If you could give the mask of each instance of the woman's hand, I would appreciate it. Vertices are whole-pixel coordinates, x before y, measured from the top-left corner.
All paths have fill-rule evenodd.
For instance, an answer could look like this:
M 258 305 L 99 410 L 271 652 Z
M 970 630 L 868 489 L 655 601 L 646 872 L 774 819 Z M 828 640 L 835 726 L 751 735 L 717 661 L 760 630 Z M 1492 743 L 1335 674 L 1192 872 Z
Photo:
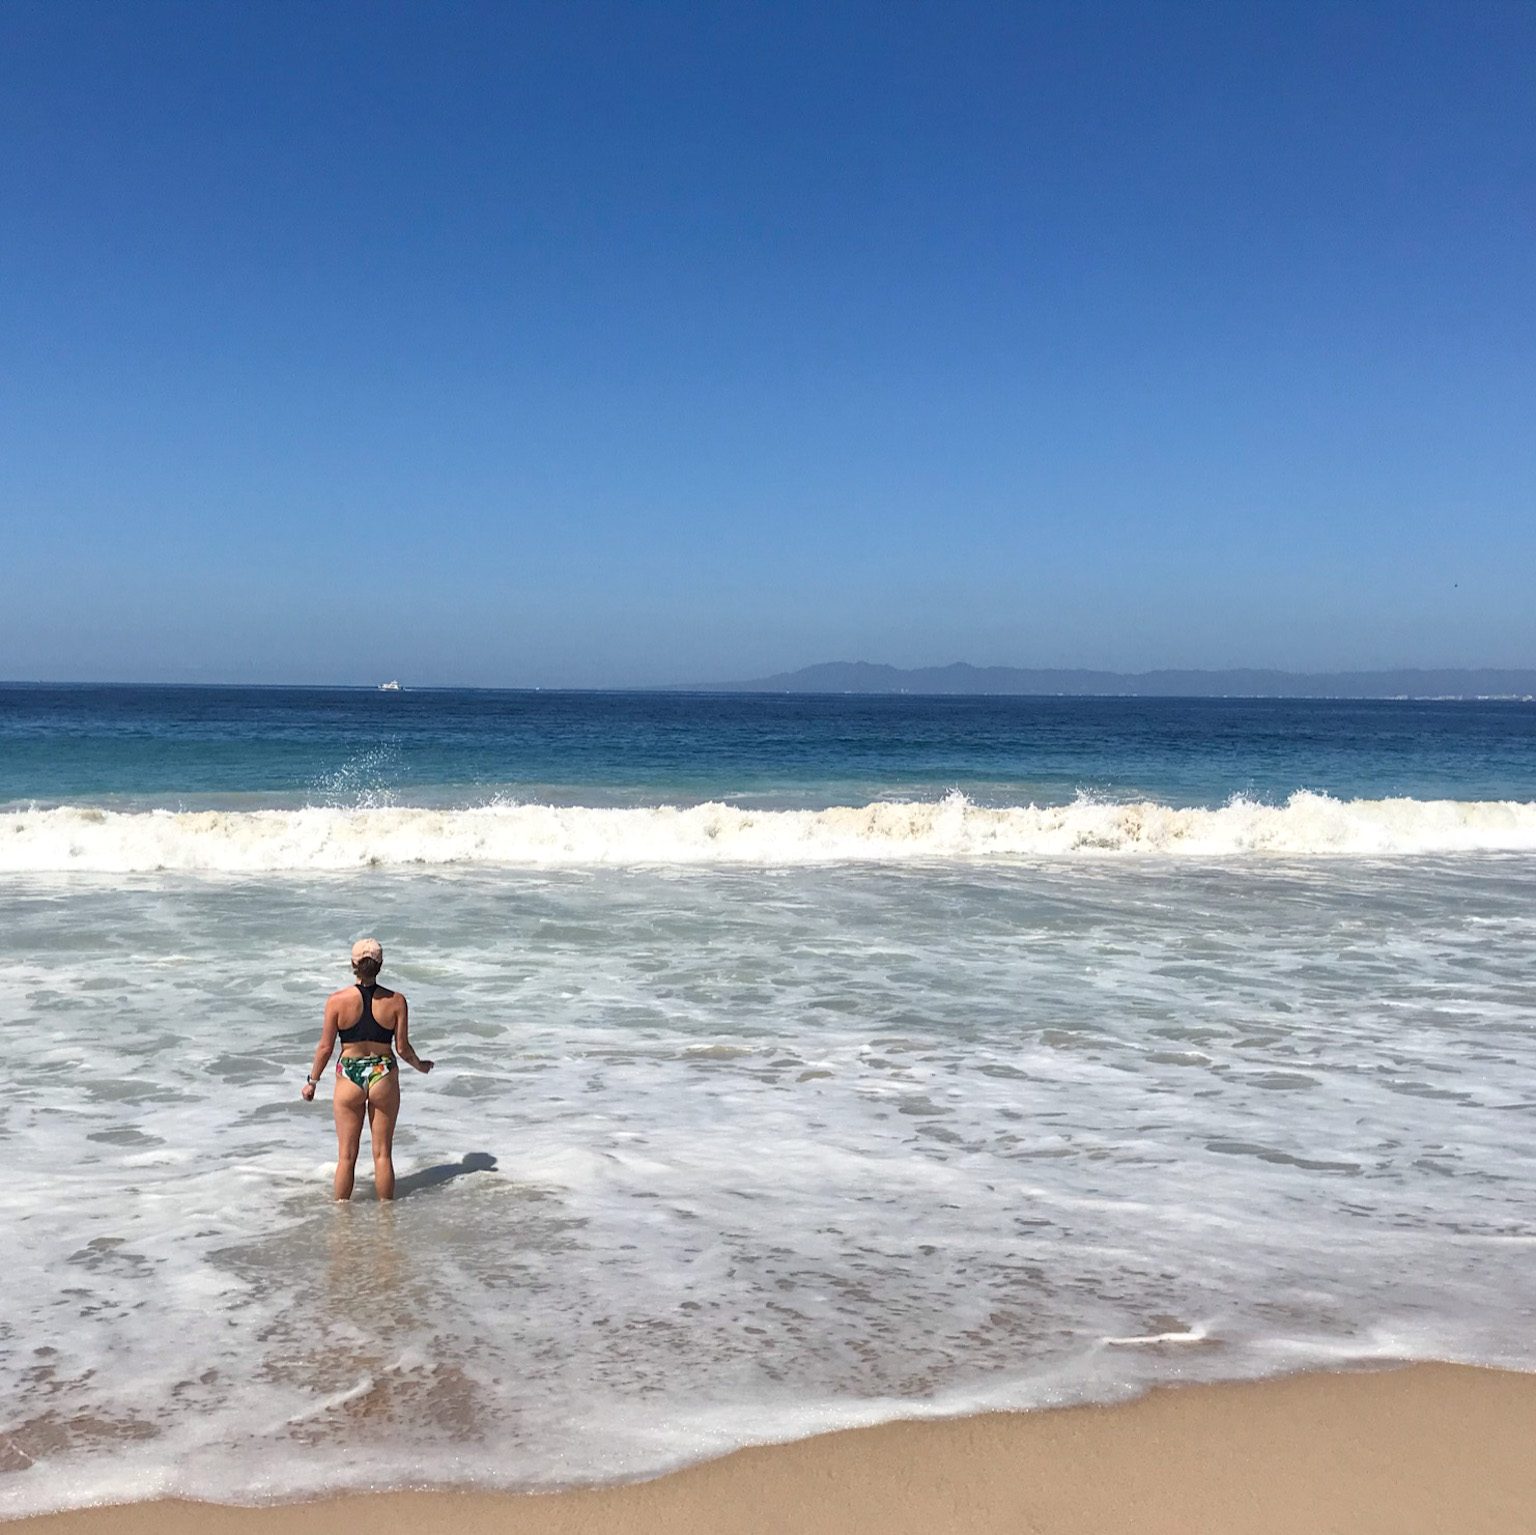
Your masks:
M 315 1094 L 315 1083 L 306 1082 L 301 1091 L 301 1097 L 306 1101 L 313 1101 Z
M 417 1070 L 424 1074 L 428 1073 L 433 1069 L 435 1062 L 430 1059 L 418 1059 L 413 1063 Z

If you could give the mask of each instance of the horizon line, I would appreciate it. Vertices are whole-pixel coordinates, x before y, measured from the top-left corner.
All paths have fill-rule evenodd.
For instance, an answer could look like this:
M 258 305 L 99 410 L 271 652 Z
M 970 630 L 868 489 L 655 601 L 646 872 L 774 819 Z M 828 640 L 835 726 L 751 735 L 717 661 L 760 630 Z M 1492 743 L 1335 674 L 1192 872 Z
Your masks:
M 1418 665 L 1302 671 L 1270 666 L 1155 667 L 1135 672 L 1082 666 L 1034 666 L 956 661 L 912 667 L 860 660 L 818 662 L 760 677 L 718 682 L 577 684 L 431 682 L 415 684 L 339 681 L 266 681 L 63 678 L 0 678 L 0 689 L 204 689 L 261 691 L 452 692 L 583 694 L 681 694 L 811 696 L 1051 697 L 1280 698 L 1320 698 L 1327 695 L 1260 693 L 1153 694 L 1107 690 L 1079 693 L 1067 688 L 1033 693 L 893 688 L 868 691 L 859 688 L 763 686 L 837 668 L 861 668 L 900 675 L 958 671 L 1001 672 L 1124 679 L 1129 683 L 1162 676 L 1206 679 L 1242 675 L 1315 683 L 1351 679 L 1406 679 L 1415 674 L 1437 674 L 1442 681 L 1485 673 L 1527 674 L 1536 693 L 1536 666 L 1460 665 Z M 1516 700 L 1532 696 L 1523 689 L 1514 693 L 1453 693 L 1416 694 L 1400 691 L 1372 696 L 1381 701 L 1417 699 Z M 1339 702 L 1349 695 L 1330 695 Z

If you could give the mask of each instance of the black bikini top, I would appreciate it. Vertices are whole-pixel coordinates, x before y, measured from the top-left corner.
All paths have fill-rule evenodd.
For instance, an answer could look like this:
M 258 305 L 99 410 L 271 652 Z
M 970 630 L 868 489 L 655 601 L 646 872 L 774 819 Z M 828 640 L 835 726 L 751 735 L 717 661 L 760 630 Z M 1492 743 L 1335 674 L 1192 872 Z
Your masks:
M 338 1039 L 342 1044 L 363 1043 L 392 1043 L 393 1029 L 382 1026 L 374 1018 L 372 1004 L 375 986 L 358 983 L 358 989 L 362 997 L 363 1009 L 360 1021 L 350 1028 L 338 1030 Z

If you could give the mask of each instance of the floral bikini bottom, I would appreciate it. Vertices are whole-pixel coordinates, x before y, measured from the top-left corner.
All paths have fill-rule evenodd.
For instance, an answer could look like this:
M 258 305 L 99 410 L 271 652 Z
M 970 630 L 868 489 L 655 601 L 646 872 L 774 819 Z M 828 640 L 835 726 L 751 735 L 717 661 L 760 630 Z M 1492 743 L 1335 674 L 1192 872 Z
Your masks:
M 367 1095 L 372 1085 L 398 1070 L 398 1064 L 394 1055 L 374 1055 L 359 1057 L 338 1057 L 336 1073 L 339 1078 L 344 1076 Z

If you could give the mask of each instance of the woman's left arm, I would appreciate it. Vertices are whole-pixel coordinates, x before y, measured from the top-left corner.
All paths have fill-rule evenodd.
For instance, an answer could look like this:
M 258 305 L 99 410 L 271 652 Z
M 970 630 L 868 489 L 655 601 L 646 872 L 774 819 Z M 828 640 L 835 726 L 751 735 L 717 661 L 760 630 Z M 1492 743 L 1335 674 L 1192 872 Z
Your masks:
M 402 994 L 399 999 L 400 1003 L 400 1017 L 395 1029 L 395 1047 L 397 1055 L 420 1072 L 426 1073 L 431 1071 L 435 1063 L 429 1059 L 425 1060 L 419 1057 L 409 1041 L 409 1029 L 408 1006 Z
M 338 1029 L 338 1023 L 333 1003 L 327 1002 L 320 1040 L 315 1053 L 309 1075 L 300 1093 L 306 1102 L 314 1099 L 316 1085 L 330 1058 L 335 1046 Z

